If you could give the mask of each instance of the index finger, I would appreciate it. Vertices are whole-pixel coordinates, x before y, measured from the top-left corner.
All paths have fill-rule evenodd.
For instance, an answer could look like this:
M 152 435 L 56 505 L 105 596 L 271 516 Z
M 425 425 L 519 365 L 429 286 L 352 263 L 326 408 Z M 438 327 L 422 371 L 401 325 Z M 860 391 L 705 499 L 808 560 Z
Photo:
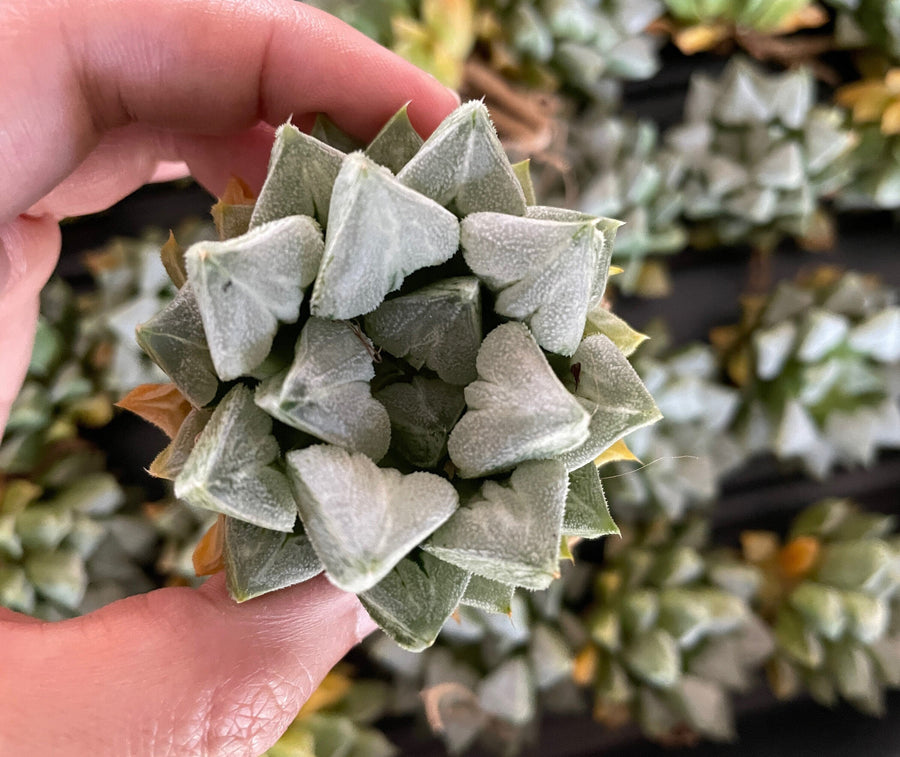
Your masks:
M 323 111 L 340 126 L 361 139 L 369 136 L 408 100 L 410 117 L 419 131 L 428 134 L 457 103 L 454 95 L 429 76 L 327 14 L 293 0 L 88 0 L 73 3 L 60 0 L 7 0 L 0 12 L 0 67 L 7 79 L 0 100 L 0 187 L 17 190 L 0 192 L 0 222 L 26 210 L 79 165 L 107 131 L 135 122 L 178 132 L 217 135 L 239 132 L 263 120 L 275 125 L 293 116 Z

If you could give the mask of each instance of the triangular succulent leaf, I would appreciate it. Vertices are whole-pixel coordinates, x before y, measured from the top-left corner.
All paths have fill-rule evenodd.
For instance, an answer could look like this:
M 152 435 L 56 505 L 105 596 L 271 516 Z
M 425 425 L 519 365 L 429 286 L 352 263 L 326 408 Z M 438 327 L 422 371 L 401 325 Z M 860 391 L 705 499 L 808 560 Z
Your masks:
M 562 528 L 562 533 L 567 536 L 578 536 L 591 539 L 611 535 L 619 535 L 619 530 L 610 514 L 596 465 L 592 461 L 569 474 L 569 486 Z
M 385 125 L 365 149 L 365 154 L 372 160 L 397 174 L 421 148 L 423 141 L 410 122 L 408 115 L 408 104 L 402 107 Z
M 510 615 L 512 611 L 512 601 L 516 586 L 495 581 L 478 575 L 472 575 L 465 592 L 460 600 L 460 604 L 480 609 L 487 612 Z

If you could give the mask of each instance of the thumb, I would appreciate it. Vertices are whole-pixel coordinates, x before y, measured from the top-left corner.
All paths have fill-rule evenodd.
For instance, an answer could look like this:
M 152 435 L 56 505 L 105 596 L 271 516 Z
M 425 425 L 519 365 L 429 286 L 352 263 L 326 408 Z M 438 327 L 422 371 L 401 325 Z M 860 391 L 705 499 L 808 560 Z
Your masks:
M 237 605 L 227 596 L 222 575 L 216 575 L 200 589 L 168 588 L 122 600 L 81 618 L 54 623 L 21 623 L 0 615 L 0 754 L 139 755 L 259 755 L 276 741 L 332 666 L 374 626 L 354 595 L 340 592 L 323 577 Z

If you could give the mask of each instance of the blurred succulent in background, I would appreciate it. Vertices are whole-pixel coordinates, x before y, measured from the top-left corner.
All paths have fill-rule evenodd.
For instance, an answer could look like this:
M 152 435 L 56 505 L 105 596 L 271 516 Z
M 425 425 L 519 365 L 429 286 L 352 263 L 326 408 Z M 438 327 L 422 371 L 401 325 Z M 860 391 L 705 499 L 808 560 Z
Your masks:
M 151 561 L 156 539 L 153 529 L 131 511 L 134 498 L 105 469 L 104 455 L 80 434 L 84 428 L 104 426 L 112 417 L 112 402 L 101 388 L 102 380 L 87 357 L 89 343 L 80 332 L 74 295 L 63 282 L 54 279 L 43 291 L 41 313 L 26 382 L 15 400 L 0 448 L 0 605 L 51 620 L 84 612 L 129 594 L 154 588 L 143 567 Z
M 574 180 L 578 188 L 575 207 L 582 212 L 621 219 L 624 223 L 617 233 L 612 262 L 624 267 L 624 274 L 613 281 L 626 294 L 662 295 L 669 291 L 667 273 L 661 263 L 649 256 L 671 254 L 682 250 L 687 245 L 687 236 L 681 222 L 683 207 L 679 190 L 685 170 L 681 157 L 667 149 L 659 149 L 656 125 L 649 121 L 607 117 L 596 109 L 575 120 L 570 132 L 570 164 L 575 167 Z
M 667 132 L 667 143 L 679 154 L 688 170 L 683 188 L 685 217 L 696 224 L 694 240 L 698 245 L 749 243 L 768 252 L 785 236 L 795 237 L 803 244 L 815 247 L 830 246 L 832 230 L 821 201 L 849 181 L 851 173 L 850 155 L 855 138 L 843 125 L 843 112 L 838 109 L 815 105 L 815 86 L 809 70 L 802 69 L 769 75 L 747 60 L 732 57 L 718 81 L 697 73 L 692 78 L 685 111 L 685 122 Z
M 648 433 L 641 429 L 628 437 L 628 447 L 642 465 L 639 469 L 624 461 L 604 467 L 601 472 L 603 484 L 617 520 L 646 521 L 661 517 L 677 521 L 692 509 L 709 507 L 719 493 L 721 480 L 744 461 L 744 452 L 729 432 L 739 407 L 740 395 L 738 391 L 723 384 L 719 377 L 718 361 L 711 347 L 696 343 L 673 352 L 666 348 L 666 335 L 660 334 L 641 346 L 632 361 L 665 417 Z
M 747 299 L 741 324 L 714 330 L 712 337 L 730 376 L 742 392 L 742 407 L 734 432 L 749 455 L 770 452 L 783 461 L 799 461 L 811 475 L 822 479 L 835 465 L 871 465 L 879 449 L 900 447 L 900 380 L 900 312 L 895 291 L 880 284 L 875 278 L 824 268 L 795 282 L 782 282 L 769 297 Z
M 384 714 L 388 683 L 355 677 L 353 669 L 342 663 L 329 673 L 303 706 L 295 719 L 276 744 L 264 753 L 263 757 L 392 757 L 399 752 L 382 732 L 371 725 Z
M 835 94 L 835 101 L 850 110 L 854 129 L 860 138 L 851 156 L 854 167 L 853 181 L 839 192 L 837 199 L 843 208 L 879 208 L 894 209 L 900 207 L 900 68 L 892 68 L 883 72 L 876 69 L 871 76 L 841 87 Z
M 698 518 L 676 526 L 663 519 L 643 526 L 640 531 L 623 530 L 622 543 L 608 541 L 605 565 L 596 576 L 595 601 L 584 618 L 590 638 L 575 662 L 575 680 L 593 690 L 595 718 L 614 728 L 633 720 L 649 738 L 670 744 L 692 743 L 699 737 L 725 741 L 734 737 L 729 693 L 746 689 L 752 681 L 752 673 L 771 652 L 771 635 L 748 606 L 759 586 L 759 572 L 730 555 L 706 552 L 708 523 Z
M 799 30 L 823 25 L 829 19 L 827 14 L 814 0 L 757 0 L 749 2 L 745 0 L 664 0 L 671 17 L 663 25 L 669 27 L 674 42 L 683 53 L 689 55 L 714 48 L 734 38 L 751 52 L 762 42 L 759 38 L 771 35 L 786 35 Z
M 540 712 L 574 713 L 585 711 L 585 701 L 572 680 L 575 647 L 586 638 L 577 618 L 562 607 L 563 593 L 579 583 L 568 573 L 576 569 L 570 564 L 563 580 L 555 583 L 550 589 L 534 593 L 507 593 L 500 604 L 507 608 L 504 614 L 496 614 L 498 597 L 486 602 L 473 594 L 444 627 L 434 647 L 417 656 L 399 648 L 386 637 L 377 637 L 366 645 L 372 659 L 391 672 L 394 684 L 393 701 L 395 711 L 423 713 L 452 754 L 462 754 L 477 744 L 502 754 L 514 754 L 536 738 Z
M 526 204 L 527 176 L 510 165 L 481 102 L 470 102 L 455 110 L 423 145 L 402 109 L 363 152 L 345 153 L 287 124 L 279 128 L 266 180 L 244 234 L 224 241 L 195 243 L 172 268 L 181 287 L 171 303 L 138 328 L 139 343 L 175 383 L 135 389 L 125 405 L 164 428 L 173 441 L 151 465 L 151 473 L 173 480 L 176 497 L 218 514 L 230 593 L 241 601 L 324 573 L 336 586 L 356 593 L 378 624 L 405 647 L 418 650 L 430 644 L 473 582 L 503 593 L 515 586 L 545 589 L 557 573 L 562 536 L 594 538 L 614 532 L 593 460 L 625 435 L 658 419 L 660 412 L 612 339 L 588 328 L 588 315 L 602 303 L 617 222 L 572 211 Z
M 746 560 L 759 567 L 765 578 L 759 597 L 761 610 L 774 626 L 776 653 L 769 665 L 769 680 L 776 694 L 786 699 L 804 690 L 823 705 L 833 706 L 839 695 L 864 712 L 878 716 L 884 713 L 884 689 L 900 687 L 900 550 L 894 517 L 861 511 L 854 503 L 843 499 L 827 499 L 806 509 L 794 520 L 787 543 L 780 545 L 776 535 L 768 532 L 747 532 L 742 538 Z
M 849 48 L 873 48 L 881 51 L 894 60 L 900 60 L 900 4 L 895 0 L 823 0 L 838 12 L 835 27 L 835 36 L 839 45 Z

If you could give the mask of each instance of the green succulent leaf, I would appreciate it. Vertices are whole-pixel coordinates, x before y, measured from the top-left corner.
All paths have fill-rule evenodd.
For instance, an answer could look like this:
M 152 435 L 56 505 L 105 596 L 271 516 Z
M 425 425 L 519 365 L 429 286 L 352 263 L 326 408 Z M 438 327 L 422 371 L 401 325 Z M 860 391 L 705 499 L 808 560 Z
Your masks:
M 436 379 L 427 379 L 416 375 L 411 383 L 398 382 L 387 387 L 376 394 L 376 398 L 386 409 L 390 419 L 391 435 L 395 449 L 409 462 L 418 468 L 435 468 L 447 453 L 447 442 L 450 432 L 465 409 L 465 400 L 462 388 Z
M 873 597 L 859 592 L 848 591 L 840 593 L 847 616 L 847 624 L 849 633 L 863 644 L 872 644 L 882 637 L 887 632 L 891 617 L 891 609 L 886 599 Z
M 172 380 L 184 396 L 196 407 L 202 407 L 210 403 L 218 392 L 219 382 L 210 353 L 197 300 L 190 284 L 185 284 L 178 292 L 174 299 L 152 318 L 137 327 L 136 334 L 137 340 L 143 350 Z
M 61 549 L 50 552 L 35 552 L 25 557 L 24 566 L 29 583 L 42 595 L 70 610 L 76 610 L 81 602 L 87 589 L 88 577 L 83 559 L 73 550 Z
M 254 404 L 251 391 L 242 385 L 237 385 L 225 396 L 200 434 L 192 451 L 175 481 L 176 496 L 195 506 L 221 513 L 261 527 L 289 533 L 294 527 L 298 512 L 287 478 L 271 465 L 279 456 L 278 443 L 272 435 L 272 419 Z
M 466 588 L 465 594 L 460 600 L 460 604 L 480 609 L 486 612 L 510 615 L 512 611 L 512 601 L 515 590 L 514 586 L 489 579 L 482 576 L 472 575 Z
M 649 337 L 633 329 L 623 320 L 604 307 L 598 307 L 588 313 L 584 333 L 584 337 L 600 334 L 605 335 L 626 357 L 631 355 Z
M 304 326 L 297 343 L 294 361 L 288 369 L 262 382 L 257 388 L 255 400 L 257 405 L 282 422 L 332 444 L 364 453 L 377 462 L 387 451 L 391 434 L 389 418 L 384 406 L 371 396 L 369 382 L 374 376 L 372 357 L 374 352 L 370 341 L 348 322 L 332 321 L 312 317 Z
M 558 552 L 568 479 L 563 466 L 554 461 L 544 460 L 523 463 L 514 470 L 509 480 L 501 484 L 495 481 L 486 481 L 479 493 L 466 502 L 422 547 L 440 558 L 478 575 L 500 582 L 536 590 L 546 588 L 558 572 Z
M 824 650 L 823 645 L 812 630 L 808 628 L 801 615 L 791 608 L 785 607 L 778 613 L 774 630 L 777 645 L 788 657 L 806 667 L 815 669 L 820 667 L 824 660 Z
M 532 676 L 525 658 L 520 655 L 505 662 L 495 669 L 480 682 L 477 689 L 478 699 L 483 710 L 509 723 L 521 726 L 531 721 L 534 717 L 537 707 L 537 697 Z
M 481 101 L 472 101 L 461 106 L 443 121 L 398 175 L 398 179 L 406 185 L 445 206 L 451 206 L 460 217 L 479 211 L 490 211 L 522 216 L 525 212 L 526 204 L 523 191 L 490 120 L 487 109 Z
M 292 323 L 297 320 L 304 291 L 316 276 L 324 245 L 319 224 L 305 216 L 289 216 L 256 227 L 243 236 L 221 242 L 200 242 L 189 248 L 185 254 L 189 282 L 196 296 L 213 363 L 220 378 L 230 380 L 248 374 L 260 364 L 270 352 L 279 322 Z
M 846 626 L 847 619 L 841 595 L 836 589 L 811 581 L 805 581 L 795 588 L 789 598 L 789 604 L 803 616 L 804 620 L 818 634 L 829 640 L 835 640 L 842 635 Z
M 451 384 L 464 385 L 471 383 L 477 377 L 476 358 L 481 342 L 482 328 L 480 287 L 476 277 L 460 277 L 442 280 L 406 295 L 399 296 L 385 302 L 365 317 L 366 330 L 375 343 L 397 357 L 405 358 L 417 371 L 424 366 L 436 372 L 441 379 Z
M 633 674 L 645 682 L 660 688 L 669 688 L 676 684 L 681 676 L 681 655 L 676 641 L 669 633 L 659 628 L 646 631 L 635 637 L 623 650 L 623 660 Z
M 224 557 L 229 592 L 236 601 L 242 602 L 265 593 L 303 582 L 320 573 L 324 569 L 303 530 L 287 533 L 266 529 L 232 518 L 226 518 Z
M 403 185 L 388 171 L 359 152 L 348 155 L 334 185 L 330 218 L 322 262 L 311 298 L 312 315 L 336 319 L 354 317 L 373 311 L 389 292 L 399 288 L 407 275 L 418 269 L 443 263 L 457 252 L 460 228 L 455 217 L 435 202 Z
M 513 171 L 523 191 L 527 207 L 536 205 L 536 195 L 530 168 L 530 159 L 526 159 L 512 165 Z
M 727 694 L 722 687 L 715 683 L 696 676 L 684 675 L 678 683 L 676 696 L 689 725 L 699 733 L 709 738 L 719 741 L 730 741 L 735 738 L 734 721 L 731 704 Z
M 465 394 L 468 410 L 451 433 L 448 446 L 451 459 L 464 479 L 507 470 L 523 460 L 546 458 L 582 445 L 587 437 L 588 413 L 565 389 L 550 367 L 534 338 L 523 324 L 507 323 L 497 327 L 484 339 L 477 358 L 478 380 L 466 387 Z
M 620 532 L 610 514 L 597 468 L 592 462 L 570 473 L 569 478 L 569 486 L 562 528 L 562 533 L 567 536 L 578 536 L 590 539 L 611 535 L 618 535 Z
M 188 415 L 182 423 L 177 433 L 168 446 L 159 453 L 148 470 L 153 476 L 170 480 L 174 480 L 181 472 L 194 447 L 197 438 L 208 422 L 212 414 L 211 410 L 194 408 Z
M 461 243 L 465 260 L 473 272 L 497 293 L 495 308 L 497 314 L 527 322 L 540 346 L 551 352 L 571 356 L 581 342 L 588 312 L 599 304 L 606 286 L 612 247 L 606 240 L 601 219 L 573 212 L 565 221 L 547 217 L 539 208 L 529 208 L 525 218 L 490 212 L 478 212 L 468 216 L 461 222 Z
M 251 228 L 278 219 L 296 215 L 304 215 L 314 218 L 327 227 L 332 189 L 344 158 L 342 152 L 302 132 L 289 122 L 278 127 L 269 163 L 267 177 L 258 197 L 251 220 Z
M 416 652 L 431 646 L 444 624 L 457 606 L 466 589 L 470 577 L 467 572 L 423 552 L 417 552 L 412 556 L 402 559 L 372 588 L 361 593 L 359 598 L 369 614 L 389 636 L 406 649 Z
M 579 366 L 577 371 L 571 371 L 565 383 L 590 414 L 589 435 L 587 441 L 575 449 L 558 455 L 570 471 L 577 469 L 592 461 L 603 451 L 627 434 L 657 421 L 662 417 L 651 395 L 625 357 L 606 336 L 598 335 L 586 337 L 569 362 L 571 367 Z
M 862 591 L 876 595 L 886 581 L 891 581 L 890 572 L 897 559 L 887 543 L 879 539 L 857 539 L 828 545 L 817 573 L 817 577 L 820 582 L 842 589 Z
M 402 107 L 382 128 L 365 150 L 366 156 L 396 174 L 416 155 L 423 143 L 422 139 L 413 127 L 408 116 L 408 104 Z
M 342 130 L 326 114 L 318 113 L 310 133 L 310 136 L 329 146 L 334 148 L 343 153 L 349 153 L 362 148 L 362 143 Z
M 455 489 L 447 480 L 429 473 L 420 472 L 404 475 L 393 469 L 380 469 L 365 455 L 326 445 L 319 445 L 287 453 L 288 470 L 297 492 L 300 512 L 307 533 L 333 583 L 346 591 L 363 592 L 378 584 L 401 559 L 452 515 L 459 502 Z

